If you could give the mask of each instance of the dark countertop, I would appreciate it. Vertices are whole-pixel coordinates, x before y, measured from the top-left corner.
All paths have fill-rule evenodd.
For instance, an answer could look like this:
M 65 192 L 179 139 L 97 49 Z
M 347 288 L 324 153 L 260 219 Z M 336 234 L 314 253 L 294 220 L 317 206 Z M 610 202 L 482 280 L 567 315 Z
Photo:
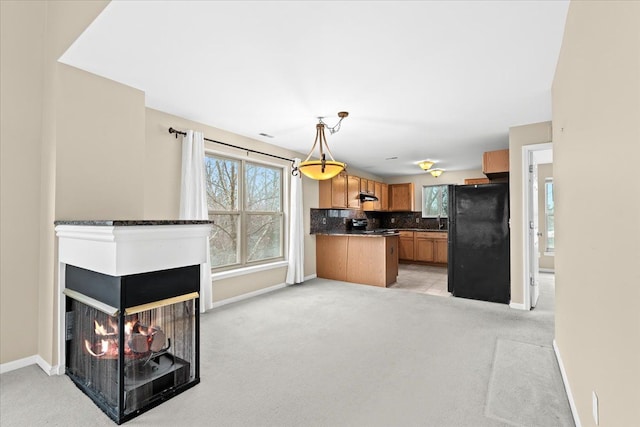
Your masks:
M 406 231 L 425 232 L 448 232 L 448 230 L 446 229 L 433 229 L 415 228 L 400 228 L 394 230 L 401 231 Z
M 312 233 L 316 235 L 341 236 L 347 236 L 370 237 L 380 237 L 399 236 L 399 233 L 395 231 L 375 231 L 354 231 L 332 232 L 326 232 Z
M 212 224 L 215 222 L 208 220 L 58 220 L 53 223 L 56 225 L 68 225 L 91 226 L 151 226 L 174 225 L 201 225 Z
M 430 232 L 449 232 L 445 229 L 441 230 L 437 229 L 409 228 L 395 228 L 391 229 L 361 230 L 338 231 L 328 232 L 322 232 L 310 233 L 316 235 L 341 236 L 354 236 L 375 237 L 398 236 L 401 231 Z

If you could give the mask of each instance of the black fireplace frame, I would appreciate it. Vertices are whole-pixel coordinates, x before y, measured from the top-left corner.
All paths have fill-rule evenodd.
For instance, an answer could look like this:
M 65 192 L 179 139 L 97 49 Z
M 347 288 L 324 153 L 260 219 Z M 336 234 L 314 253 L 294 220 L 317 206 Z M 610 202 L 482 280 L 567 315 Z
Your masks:
M 66 297 L 66 313 L 70 312 L 72 299 L 87 304 L 87 299 L 116 309 L 115 316 L 120 326 L 125 324 L 126 309 L 199 292 L 200 282 L 200 265 L 195 265 L 122 276 L 112 276 L 71 265 L 65 264 L 65 290 L 71 290 Z M 116 411 L 105 402 L 98 393 L 86 385 L 84 381 L 70 372 L 68 357 L 65 366 L 65 372 L 79 389 L 83 391 L 108 416 L 117 424 L 121 424 L 157 406 L 167 400 L 200 383 L 200 336 L 199 295 L 189 299 L 194 301 L 195 357 L 194 378 L 187 383 L 164 390 L 156 395 L 145 406 L 125 415 L 125 351 L 118 351 L 118 402 Z M 118 327 L 118 343 L 125 343 L 125 327 Z M 71 342 L 68 335 L 64 347 L 69 355 Z M 81 295 L 86 299 L 82 301 L 70 295 L 76 293 Z M 65 328 L 69 334 L 69 319 Z

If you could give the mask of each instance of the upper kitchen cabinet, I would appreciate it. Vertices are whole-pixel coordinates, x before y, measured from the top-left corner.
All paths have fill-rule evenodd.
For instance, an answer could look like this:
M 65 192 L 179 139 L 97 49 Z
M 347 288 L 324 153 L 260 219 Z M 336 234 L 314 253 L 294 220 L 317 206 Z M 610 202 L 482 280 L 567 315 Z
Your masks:
M 467 185 L 482 184 L 486 184 L 490 183 L 490 180 L 487 178 L 468 178 L 464 180 L 464 184 Z
M 376 183 L 380 185 L 380 190 L 378 193 L 378 188 L 376 185 L 376 195 L 380 201 L 377 202 L 379 205 L 379 209 L 376 210 L 385 211 L 389 211 L 389 199 L 388 184 L 380 183 Z
M 407 212 L 415 210 L 414 185 L 413 183 L 405 183 L 401 184 L 388 184 L 389 202 L 389 211 L 403 211 Z
M 491 179 L 494 178 L 507 177 L 509 170 L 509 150 L 505 148 L 504 150 L 500 150 L 483 153 L 482 164 L 482 169 L 484 174 Z
M 365 180 L 361 178 L 361 191 L 374 196 L 379 200 L 374 201 L 370 201 L 362 202 L 362 209 L 365 211 L 388 211 L 388 185 L 383 183 L 370 180 Z M 367 191 L 363 190 L 362 181 L 367 181 Z
M 359 197 L 360 189 L 360 177 L 352 176 L 345 174 L 340 174 L 329 180 L 325 180 L 319 181 L 319 208 L 324 209 L 360 209 L 360 201 Z
M 361 179 L 355 176 L 347 175 L 347 208 L 361 209 L 360 194 L 360 183 Z

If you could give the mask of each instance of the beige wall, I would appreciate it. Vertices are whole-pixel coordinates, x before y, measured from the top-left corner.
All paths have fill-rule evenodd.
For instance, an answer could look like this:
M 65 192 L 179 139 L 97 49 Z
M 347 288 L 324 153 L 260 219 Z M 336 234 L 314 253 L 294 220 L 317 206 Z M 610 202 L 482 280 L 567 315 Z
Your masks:
M 556 196 L 559 201 L 556 210 L 556 339 L 582 426 L 594 426 L 591 398 L 593 390 L 599 395 L 600 427 L 640 425 L 640 271 L 640 181 L 636 175 L 640 153 L 640 2 L 571 2 L 569 9 L 563 42 L 553 84 L 554 176 Z M 595 179 L 593 164 L 603 165 L 603 158 L 607 167 L 607 179 Z M 608 228 L 594 240 L 592 231 L 601 225 Z
M 539 239 L 539 269 L 554 270 L 554 256 L 545 255 L 545 249 L 547 244 L 546 229 L 545 200 L 545 179 L 553 177 L 553 164 L 549 163 L 550 164 L 542 164 L 538 165 L 538 215 L 539 229 L 542 235 Z
M 551 142 L 551 121 L 512 127 L 509 130 L 509 175 L 510 197 L 510 218 L 511 222 L 510 233 L 511 297 L 511 303 L 524 304 L 523 284 L 524 265 L 523 258 L 524 246 L 523 223 L 522 160 L 522 147 L 528 145 Z
M 40 158 L 42 123 L 44 41 L 43 36 L 46 12 L 44 4 L 37 2 L 20 3 L 1 1 L 0 6 L 1 25 L 0 72 L 1 79 L 0 132 L 0 189 L 2 201 L 0 205 L 0 341 L 0 363 L 31 356 L 37 353 L 38 341 L 37 329 L 38 321 L 38 283 L 40 180 Z
M 464 180 L 468 178 L 487 178 L 480 169 L 475 170 L 449 171 L 445 171 L 440 177 L 435 178 L 429 173 L 425 172 L 421 172 L 415 175 L 394 177 L 387 178 L 383 181 L 390 184 L 407 183 L 414 183 L 415 203 L 415 211 L 422 211 L 422 187 L 426 185 L 450 185 L 448 184 L 460 185 L 464 184 Z M 478 159 L 479 164 L 482 159 Z M 417 164 L 415 168 L 419 169 Z
M 58 72 L 60 89 L 62 96 L 57 105 L 56 134 L 56 192 L 55 219 L 137 219 L 144 217 L 144 169 L 140 166 L 145 164 L 145 116 L 144 93 L 132 88 L 78 69 L 60 64 Z
M 55 205 L 57 119 L 59 103 L 65 102 L 60 86 L 58 57 L 106 5 L 105 1 L 50 2 L 40 1 L 1 1 L 2 29 L 2 58 L 1 62 L 2 88 L 2 137 L 2 186 L 1 239 L 2 249 L 1 284 L 0 364 L 38 354 L 46 361 L 53 362 L 53 317 L 55 277 L 53 224 Z M 30 301 L 32 304 L 15 304 L 15 301 Z M 15 328 L 15 319 L 20 319 L 21 327 Z

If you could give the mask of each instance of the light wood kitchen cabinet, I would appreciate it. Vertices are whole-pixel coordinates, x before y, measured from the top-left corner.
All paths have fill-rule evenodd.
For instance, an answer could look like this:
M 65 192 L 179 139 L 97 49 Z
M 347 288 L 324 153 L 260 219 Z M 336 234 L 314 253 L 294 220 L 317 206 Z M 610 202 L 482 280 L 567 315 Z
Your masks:
M 444 264 L 448 264 L 448 244 L 446 236 L 444 239 L 434 239 L 434 262 Z
M 388 211 L 389 209 L 388 185 L 388 184 L 381 183 L 381 190 L 379 195 L 377 194 L 375 195 L 379 198 L 380 204 L 380 211 Z
M 389 211 L 405 211 L 407 212 L 415 210 L 414 191 L 414 183 L 404 183 L 402 184 L 389 184 L 388 190 L 389 194 Z
M 384 287 L 395 282 L 398 274 L 398 236 L 378 237 L 348 236 L 348 243 L 347 276 L 346 281 Z
M 316 273 L 317 277 L 350 282 L 385 287 L 395 282 L 398 274 L 398 236 L 326 235 L 316 235 Z
M 338 236 L 316 235 L 316 273 L 318 277 L 344 281 L 347 279 L 347 258 L 348 236 Z
M 434 262 L 434 239 L 429 236 L 432 233 L 428 232 L 415 232 L 414 249 L 414 261 L 430 262 Z
M 378 182 L 374 182 L 374 194 L 378 199 L 377 201 L 373 202 L 373 210 L 376 211 L 381 211 L 382 186 L 382 183 Z
M 360 204 L 359 194 L 360 190 L 360 178 L 342 173 L 331 179 L 319 181 L 319 208 L 324 209 L 360 209 Z
M 360 178 L 360 191 L 367 194 L 374 194 L 375 190 L 375 181 L 366 179 L 364 178 Z
M 403 260 L 414 261 L 414 231 L 400 231 L 399 242 L 399 259 Z
M 485 184 L 490 183 L 490 180 L 487 178 L 469 178 L 464 180 L 464 184 L 467 185 Z
M 399 242 L 399 259 L 403 261 L 412 261 L 441 264 L 447 264 L 448 260 L 448 244 L 447 240 L 448 232 L 430 231 L 407 231 L 401 230 Z
M 347 178 L 347 207 L 350 208 L 360 209 L 361 205 L 360 198 L 360 178 L 356 176 L 348 175 Z
M 482 170 L 484 174 L 490 177 L 496 174 L 505 174 L 509 172 L 509 152 L 508 148 L 503 150 L 499 150 L 487 152 L 483 152 L 482 165 Z
M 372 194 L 379 199 L 376 201 L 362 202 L 362 209 L 365 211 L 384 211 L 388 210 L 388 185 L 383 183 L 370 180 L 368 180 L 368 194 Z M 363 188 L 361 185 L 361 189 Z

